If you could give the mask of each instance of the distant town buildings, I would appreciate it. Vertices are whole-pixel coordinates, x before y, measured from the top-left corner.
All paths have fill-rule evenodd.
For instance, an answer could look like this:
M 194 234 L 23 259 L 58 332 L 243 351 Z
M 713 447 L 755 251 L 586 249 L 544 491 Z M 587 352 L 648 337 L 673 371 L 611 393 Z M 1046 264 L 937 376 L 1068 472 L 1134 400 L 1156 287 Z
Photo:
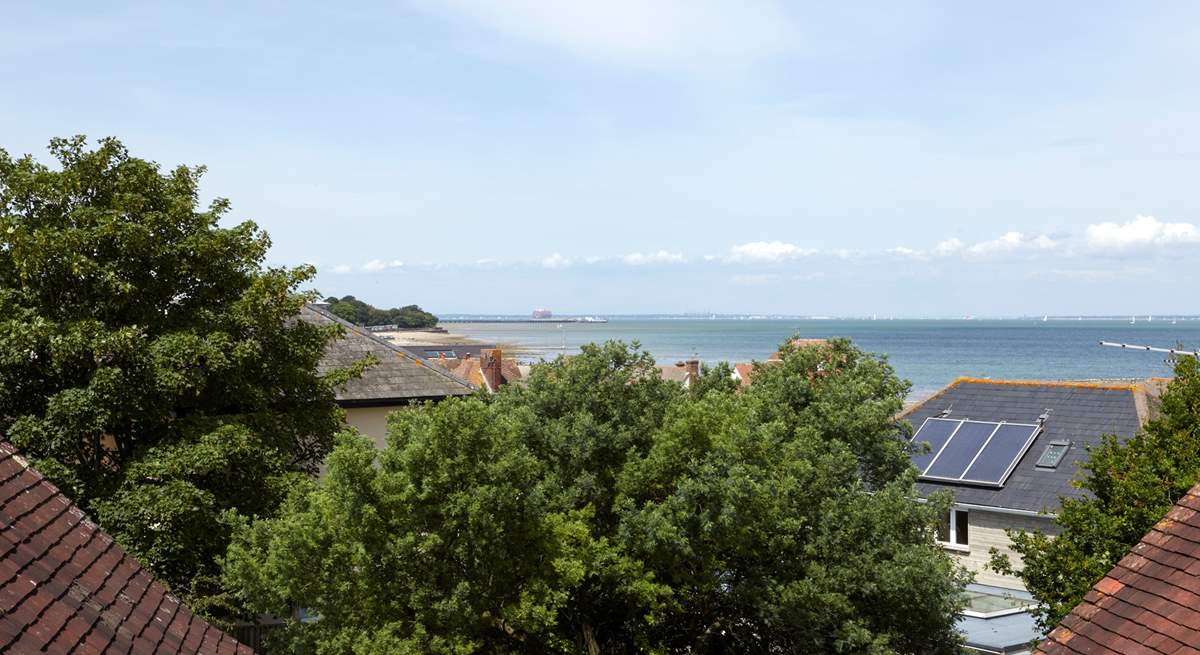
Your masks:
M 538 308 L 540 309 L 535 309 L 532 313 L 532 318 L 537 319 L 547 319 L 552 318 L 553 314 L 551 310 L 542 308 Z

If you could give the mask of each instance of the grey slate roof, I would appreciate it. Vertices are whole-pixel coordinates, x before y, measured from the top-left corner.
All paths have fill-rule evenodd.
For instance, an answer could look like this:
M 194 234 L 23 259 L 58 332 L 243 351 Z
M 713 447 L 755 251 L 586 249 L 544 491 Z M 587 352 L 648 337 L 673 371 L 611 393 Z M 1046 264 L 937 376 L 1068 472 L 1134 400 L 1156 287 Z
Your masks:
M 947 418 L 1036 423 L 1039 416 L 1050 408 L 1050 418 L 1001 489 L 936 482 L 918 481 L 917 488 L 922 497 L 947 488 L 954 493 L 956 502 L 1020 510 L 1058 512 L 1060 497 L 1079 497 L 1086 493 L 1070 484 L 1077 470 L 1076 464 L 1087 459 L 1086 445 L 1097 445 L 1105 433 L 1127 438 L 1135 434 L 1141 425 L 1136 397 L 1140 389 L 1134 385 L 1108 385 L 1050 382 L 992 382 L 961 378 L 929 399 L 909 410 L 905 416 L 917 430 L 926 418 L 938 416 L 944 409 L 952 409 Z M 1053 440 L 1069 440 L 1072 446 L 1055 469 L 1035 467 L 1047 443 Z
M 318 306 L 308 305 L 300 313 L 301 320 L 318 325 L 341 324 L 345 330 L 344 336 L 329 345 L 318 366 L 318 371 L 323 374 L 331 370 L 349 366 L 373 353 L 379 362 L 365 371 L 362 376 L 349 382 L 337 391 L 336 397 L 339 403 L 352 406 L 397 404 L 415 400 L 436 399 L 470 394 L 476 389 L 471 384 L 438 367 L 430 365 L 411 353 L 371 334 L 366 330 L 348 322 Z

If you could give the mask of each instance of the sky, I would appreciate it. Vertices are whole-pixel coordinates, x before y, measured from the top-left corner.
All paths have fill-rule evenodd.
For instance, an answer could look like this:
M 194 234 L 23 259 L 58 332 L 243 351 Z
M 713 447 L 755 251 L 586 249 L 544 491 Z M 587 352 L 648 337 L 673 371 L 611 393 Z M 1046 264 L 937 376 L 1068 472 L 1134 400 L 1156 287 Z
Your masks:
M 582 314 L 697 312 L 808 315 L 974 316 L 1108 314 L 1200 314 L 1200 84 L 1200 2 L 944 2 L 822 3 L 685 0 L 398 0 L 391 2 L 11 3 L 0 10 L 0 148 L 49 160 L 45 144 L 56 135 L 117 136 L 136 155 L 164 165 L 205 164 L 204 194 L 232 201 L 226 225 L 252 219 L 271 234 L 270 265 L 316 264 L 315 286 L 323 295 L 353 295 L 382 307 L 415 303 L 439 313 L 526 313 L 537 307 Z

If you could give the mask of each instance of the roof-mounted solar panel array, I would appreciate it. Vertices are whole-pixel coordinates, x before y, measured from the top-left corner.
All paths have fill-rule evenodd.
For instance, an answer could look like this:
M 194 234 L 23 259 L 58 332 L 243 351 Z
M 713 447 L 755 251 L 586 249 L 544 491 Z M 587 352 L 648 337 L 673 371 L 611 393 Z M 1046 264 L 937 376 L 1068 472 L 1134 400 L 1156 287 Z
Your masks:
M 1037 424 L 956 420 L 942 418 L 928 418 L 913 437 L 913 442 L 926 441 L 931 445 L 928 453 L 913 454 L 911 461 L 921 471 L 920 479 L 944 482 L 1001 487 L 1032 443 L 1041 427 Z

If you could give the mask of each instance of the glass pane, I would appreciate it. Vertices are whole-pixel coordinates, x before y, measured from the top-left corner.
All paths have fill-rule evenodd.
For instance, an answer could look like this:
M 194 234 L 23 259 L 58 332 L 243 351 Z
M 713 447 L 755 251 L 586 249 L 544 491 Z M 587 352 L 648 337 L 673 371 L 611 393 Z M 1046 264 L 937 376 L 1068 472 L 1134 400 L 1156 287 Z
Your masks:
M 955 543 L 962 545 L 968 545 L 968 512 L 964 511 L 955 510 L 954 513 L 956 523 L 955 532 Z
M 1037 426 L 1014 424 L 1005 424 L 1000 427 L 967 473 L 965 478 L 970 480 L 1000 484 L 1006 471 L 1023 453 Z
M 926 442 L 930 444 L 930 449 L 928 453 L 912 455 L 911 461 L 916 468 L 923 472 L 942 446 L 962 421 L 932 418 L 924 423 L 913 438 L 914 445 L 920 442 Z
M 950 533 L 949 529 L 950 521 L 949 513 L 943 516 L 943 520 L 938 524 L 936 539 L 945 543 L 950 541 Z
M 956 479 L 960 478 L 967 467 L 988 438 L 997 427 L 996 423 L 967 422 L 962 425 L 926 472 L 925 476 Z
M 1069 442 L 1061 441 L 1054 441 L 1047 445 L 1044 451 L 1036 464 L 1039 467 L 1056 468 L 1069 448 Z

